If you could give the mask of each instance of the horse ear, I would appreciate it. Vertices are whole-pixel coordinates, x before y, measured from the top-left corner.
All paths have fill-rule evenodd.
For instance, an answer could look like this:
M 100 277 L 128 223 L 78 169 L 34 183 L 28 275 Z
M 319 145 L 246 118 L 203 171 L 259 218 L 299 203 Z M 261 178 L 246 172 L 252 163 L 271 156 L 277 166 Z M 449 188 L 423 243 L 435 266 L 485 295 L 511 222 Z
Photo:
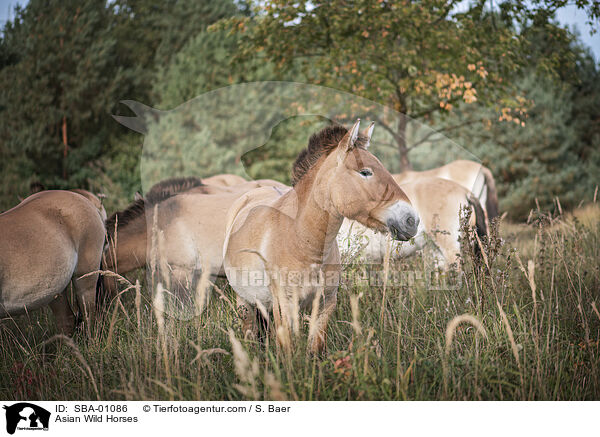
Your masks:
M 344 160 L 345 154 L 353 148 L 357 138 L 358 138 L 360 123 L 360 119 L 357 120 L 350 130 L 347 132 L 340 142 L 338 146 L 338 163 Z
M 371 138 L 373 133 L 375 122 L 371 122 L 369 126 L 364 130 L 362 134 L 366 139 L 365 147 L 367 150 L 370 145 Z
M 143 200 L 143 196 L 138 192 L 136 192 L 134 196 L 134 200 L 136 201 L 141 200 Z

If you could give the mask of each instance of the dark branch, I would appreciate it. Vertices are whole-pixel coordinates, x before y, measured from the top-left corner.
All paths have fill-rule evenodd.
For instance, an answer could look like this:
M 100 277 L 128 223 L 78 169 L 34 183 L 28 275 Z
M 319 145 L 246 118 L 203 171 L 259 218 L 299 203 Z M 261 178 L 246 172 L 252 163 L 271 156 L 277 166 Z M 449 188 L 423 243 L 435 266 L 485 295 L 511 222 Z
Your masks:
M 438 134 L 442 135 L 442 133 L 457 129 L 465 126 L 483 121 L 486 118 L 477 118 L 479 119 L 468 120 L 464 122 L 451 126 L 441 128 L 437 130 L 433 130 L 428 133 L 418 141 L 408 148 L 408 150 L 411 150 L 422 144 L 434 135 Z

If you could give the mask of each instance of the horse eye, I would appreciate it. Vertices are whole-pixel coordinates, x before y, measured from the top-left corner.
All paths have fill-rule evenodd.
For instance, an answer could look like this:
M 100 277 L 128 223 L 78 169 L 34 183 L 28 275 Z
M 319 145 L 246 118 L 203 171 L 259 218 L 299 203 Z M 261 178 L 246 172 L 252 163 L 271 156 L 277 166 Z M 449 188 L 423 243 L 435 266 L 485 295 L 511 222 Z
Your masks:
M 373 174 L 370 168 L 364 168 L 359 171 L 360 175 L 365 177 L 372 176 Z

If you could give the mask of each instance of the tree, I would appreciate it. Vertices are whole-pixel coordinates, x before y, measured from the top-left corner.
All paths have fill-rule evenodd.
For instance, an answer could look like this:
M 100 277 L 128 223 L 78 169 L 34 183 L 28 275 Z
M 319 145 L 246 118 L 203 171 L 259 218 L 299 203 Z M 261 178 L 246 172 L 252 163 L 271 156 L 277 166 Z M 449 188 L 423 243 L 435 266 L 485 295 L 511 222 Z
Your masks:
M 554 199 L 558 198 L 563 208 L 576 207 L 582 200 L 591 200 L 597 185 L 600 166 L 600 105 L 598 97 L 600 93 L 600 73 L 590 53 L 583 48 L 575 36 L 550 21 L 538 20 L 522 32 L 527 45 L 531 65 L 522 77 L 516 81 L 516 85 L 528 102 L 529 109 L 524 122 L 507 112 L 499 120 L 470 126 L 457 133 L 458 140 L 474 151 L 495 174 L 500 194 L 501 206 L 513 218 L 526 218 L 530 210 L 539 206 L 543 210 L 552 210 L 557 205 Z M 470 108 L 458 108 L 461 116 L 468 117 Z
M 187 42 L 213 22 L 240 12 L 233 1 L 170 0 L 160 3 L 147 0 L 83 0 L 49 1 L 31 0 L 26 7 L 17 9 L 15 19 L 5 26 L 0 43 L 0 109 L 2 120 L 0 129 L 3 188 L 7 197 L 5 206 L 13 205 L 17 195 L 27 195 L 30 182 L 41 182 L 46 188 L 83 186 L 89 188 L 88 180 L 103 180 L 110 186 L 109 179 L 97 177 L 105 170 L 119 187 L 111 187 L 120 192 L 139 189 L 139 154 L 142 146 L 139 136 L 127 132 L 112 119 L 111 114 L 118 114 L 125 109 L 117 103 L 124 99 L 135 99 L 152 104 L 154 99 L 152 92 L 156 75 Z
M 532 71 L 517 83 L 522 94 L 532 102 L 525 124 L 515 123 L 508 113 L 503 121 L 466 129 L 460 134 L 460 139 L 490 166 L 495 176 L 499 191 L 500 207 L 514 219 L 525 219 L 532 208 L 536 209 L 536 203 L 545 211 L 551 210 L 557 197 L 565 209 L 575 206 L 584 196 L 586 178 L 582 171 L 583 164 L 578 158 L 576 151 L 578 136 L 575 126 L 570 122 L 573 108 L 572 93 L 568 86 L 558 84 L 551 79 Z
M 153 126 L 148 143 L 159 137 L 154 143 L 167 145 L 160 161 L 169 159 L 171 153 L 176 156 L 167 164 L 168 169 L 176 169 L 179 156 L 189 150 L 194 150 L 194 161 L 200 165 L 194 174 L 206 176 L 222 172 L 237 172 L 255 179 L 270 178 L 289 182 L 291 165 L 298 152 L 304 148 L 308 139 L 307 132 L 312 132 L 323 126 L 323 121 L 317 118 L 303 117 L 287 120 L 277 125 L 265 146 L 241 140 L 234 126 L 244 125 L 244 113 L 239 110 L 240 102 L 235 102 L 225 110 L 222 128 L 212 128 L 222 134 L 210 136 L 210 141 L 206 141 L 203 135 L 197 136 L 206 123 L 220 123 L 220 113 L 223 109 L 206 110 L 203 103 L 195 103 L 189 101 L 208 92 L 231 85 L 257 81 L 281 80 L 286 78 L 276 74 L 272 63 L 261 60 L 249 59 L 242 63 L 232 63 L 242 37 L 223 30 L 201 32 L 193 38 L 173 57 L 168 65 L 158 69 L 153 90 L 161 109 L 173 109 L 187 102 L 184 113 L 167 115 L 161 122 L 162 126 Z M 222 92 L 217 92 L 204 103 L 227 100 Z M 259 112 L 269 104 L 262 101 L 263 93 L 252 107 Z M 287 71 L 288 77 L 298 79 L 299 71 L 291 66 Z M 187 176 L 190 168 L 178 169 Z M 167 147 L 170 142 L 176 143 L 178 147 Z M 245 171 L 236 164 L 242 161 Z M 267 111 L 266 117 L 276 115 Z M 256 137 L 247 133 L 247 139 Z M 239 95 L 240 99 L 253 98 Z M 252 151 L 246 152 L 256 146 L 261 146 Z
M 455 122 L 443 126 L 444 132 L 450 132 L 481 121 L 480 117 L 468 119 L 453 117 L 453 111 L 462 102 L 481 108 L 492 108 L 497 116 L 510 111 L 513 117 L 524 117 L 525 102 L 512 85 L 514 79 L 520 77 L 522 67 L 529 65 L 527 39 L 517 31 L 535 22 L 547 20 L 555 10 L 566 3 L 562 0 L 508 0 L 499 3 L 492 13 L 485 9 L 486 1 L 471 1 L 466 5 L 454 0 L 397 1 L 344 0 L 288 2 L 284 0 L 255 1 L 255 18 L 229 20 L 224 26 L 244 37 L 239 59 L 262 57 L 273 62 L 282 70 L 287 70 L 292 59 L 303 61 L 305 75 L 311 82 L 342 89 L 387 105 L 406 116 L 390 124 L 383 120 L 377 120 L 394 138 L 403 170 L 411 166 L 407 154 L 429 138 L 409 138 L 409 125 L 413 119 L 427 123 L 442 116 Z M 589 0 L 579 0 L 577 5 L 586 10 L 591 21 L 600 17 L 599 3 Z
M 155 75 L 158 70 L 166 68 L 177 53 L 192 39 L 205 30 L 207 26 L 221 19 L 240 14 L 240 10 L 232 0 L 213 1 L 209 0 L 169 0 L 158 2 L 151 0 L 117 0 L 110 5 L 115 17 L 112 34 L 117 40 L 121 63 L 132 69 L 136 69 L 137 79 L 134 90 L 126 97 L 150 104 L 156 104 L 155 96 L 151 93 L 156 79 Z
M 311 82 L 342 89 L 387 105 L 405 115 L 394 125 L 377 120 L 395 139 L 402 169 L 410 168 L 408 153 L 420 143 L 419 139 L 407 140 L 407 128 L 412 119 L 428 121 L 437 113 L 450 114 L 459 102 L 499 107 L 520 107 L 521 102 L 514 93 L 509 78 L 519 67 L 521 45 L 512 29 L 484 10 L 482 2 L 472 5 L 466 12 L 454 13 L 455 2 L 438 0 L 387 2 L 333 0 L 326 2 L 302 1 L 292 3 L 281 0 L 260 2 L 261 12 L 250 26 L 248 20 L 229 20 L 229 27 L 244 36 L 239 60 L 260 55 L 285 71 L 294 59 L 303 59 L 304 73 Z M 459 120 L 459 126 L 472 123 L 478 120 Z
M 30 182 L 40 182 L 47 187 L 69 187 L 86 185 L 86 179 L 94 174 L 91 163 L 99 157 L 109 133 L 115 126 L 110 114 L 123 94 L 123 88 L 129 81 L 126 73 L 119 65 L 115 50 L 116 42 L 110 33 L 110 13 L 104 0 L 31 0 L 25 9 L 17 9 L 14 22 L 5 28 L 4 41 L 14 43 L 13 50 L 18 49 L 16 58 L 0 71 L 0 103 L 2 122 L 0 126 L 0 135 L 2 144 L 4 188 L 25 195 Z
M 171 109 L 203 93 L 236 83 L 272 79 L 272 65 L 258 65 L 250 61 L 240 65 L 233 66 L 230 61 L 235 54 L 240 39 L 234 35 L 228 35 L 225 31 L 210 32 L 204 31 L 192 38 L 165 66 L 158 68 L 153 85 L 153 92 L 161 108 Z
M 205 49 L 210 53 L 211 48 L 201 44 L 195 44 L 195 51 L 187 49 L 184 55 L 177 57 L 196 37 L 203 34 L 207 26 L 220 19 L 241 13 L 235 2 L 226 0 L 216 2 L 207 0 L 169 0 L 162 2 L 150 0 L 118 0 L 108 3 L 113 13 L 111 35 L 116 39 L 119 64 L 129 73 L 131 80 L 128 87 L 117 100 L 131 99 L 162 108 L 171 108 L 183 102 L 187 97 L 181 98 L 180 89 L 194 89 L 191 85 L 199 82 L 200 78 L 193 75 L 179 75 L 190 68 L 205 66 L 210 69 L 215 60 L 205 56 Z M 142 152 L 143 138 L 137 134 L 119 125 L 117 131 L 109 140 L 107 149 L 102 158 L 102 170 L 98 179 L 111 197 L 105 201 L 109 206 L 120 207 L 142 189 L 140 177 L 140 156 Z M 113 113 L 117 115 L 131 115 L 125 106 L 120 104 Z M 216 79 L 228 76 L 224 67 L 221 72 Z M 186 65 L 183 72 L 178 70 L 182 64 Z

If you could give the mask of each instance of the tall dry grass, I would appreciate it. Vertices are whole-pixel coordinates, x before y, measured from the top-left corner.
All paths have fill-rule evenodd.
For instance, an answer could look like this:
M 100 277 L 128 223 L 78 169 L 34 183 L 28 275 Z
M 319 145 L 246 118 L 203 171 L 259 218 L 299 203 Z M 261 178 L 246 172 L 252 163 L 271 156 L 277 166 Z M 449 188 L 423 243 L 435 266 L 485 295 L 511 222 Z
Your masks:
M 535 211 L 527 224 L 503 223 L 490 239 L 481 241 L 487 255 L 478 261 L 473 246 L 466 246 L 461 261 L 465 273 L 459 286 L 434 289 L 425 282 L 428 273 L 421 258 L 390 262 L 385 269 L 385 286 L 372 287 L 360 279 L 340 286 L 337 307 L 327 330 L 327 349 L 323 354 L 310 354 L 308 340 L 315 318 L 314 311 L 299 313 L 295 304 L 278 308 L 265 343 L 244 335 L 232 290 L 222 281 L 211 292 L 205 278 L 195 291 L 200 314 L 188 322 L 175 319 L 162 312 L 167 287 L 156 273 L 148 283 L 142 271 L 121 286 L 122 293 L 110 302 L 99 328 L 90 335 L 77 334 L 73 340 L 53 337 L 55 323 L 47 310 L 0 324 L 0 399 L 187 399 L 410 400 L 446 399 L 451 400 L 556 400 L 599 399 L 600 295 L 600 210 L 594 203 L 571 214 L 553 217 Z M 345 266 L 345 273 L 364 277 L 375 269 L 356 263 Z M 392 280 L 394 273 L 412 272 L 401 285 Z

